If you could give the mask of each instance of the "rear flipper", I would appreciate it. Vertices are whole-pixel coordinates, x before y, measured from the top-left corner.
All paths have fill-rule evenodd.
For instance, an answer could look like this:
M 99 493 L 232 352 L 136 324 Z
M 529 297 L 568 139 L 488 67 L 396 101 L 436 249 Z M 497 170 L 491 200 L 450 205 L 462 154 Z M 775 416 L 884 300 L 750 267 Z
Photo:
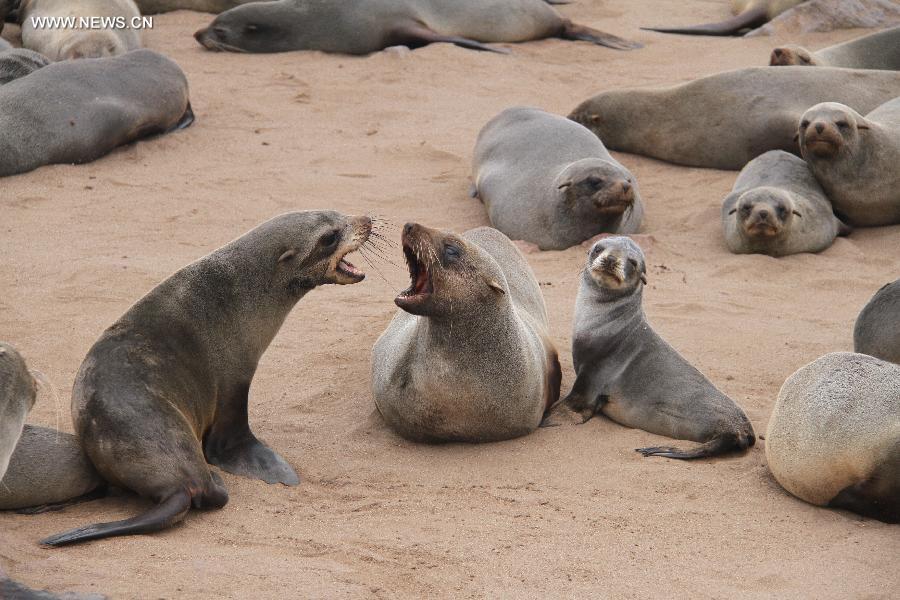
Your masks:
M 18 514 L 33 515 L 62 510 L 70 506 L 102 498 L 107 495 L 107 486 L 103 485 L 86 494 L 63 502 L 47 504 L 19 509 L 15 511 Z
M 204 449 L 208 462 L 230 473 L 246 477 L 260 479 L 270 484 L 279 483 L 290 486 L 298 485 L 300 481 L 294 469 L 278 454 L 256 438 L 247 427 L 247 431 L 227 435 L 211 436 L 207 439 Z
M 761 6 L 742 13 L 724 21 L 680 28 L 642 28 L 642 29 L 655 32 L 691 35 L 724 36 L 737 36 L 741 30 L 759 27 L 765 24 L 769 20 L 766 6 Z
M 651 447 L 635 449 L 645 457 L 656 456 L 686 460 L 710 457 L 734 451 L 744 451 L 755 444 L 755 434 L 743 435 L 730 433 L 720 435 L 690 450 L 684 450 L 673 447 Z
M 420 24 L 411 24 L 396 27 L 391 33 L 389 45 L 404 45 L 415 48 L 434 43 L 451 43 L 464 48 L 506 54 L 510 53 L 505 49 L 492 47 L 482 43 L 462 37 L 441 35 Z
M 624 50 L 630 50 L 644 47 L 640 42 L 632 41 L 585 26 L 575 24 L 566 20 L 562 31 L 558 37 L 568 40 L 586 41 L 599 45 L 615 49 Z

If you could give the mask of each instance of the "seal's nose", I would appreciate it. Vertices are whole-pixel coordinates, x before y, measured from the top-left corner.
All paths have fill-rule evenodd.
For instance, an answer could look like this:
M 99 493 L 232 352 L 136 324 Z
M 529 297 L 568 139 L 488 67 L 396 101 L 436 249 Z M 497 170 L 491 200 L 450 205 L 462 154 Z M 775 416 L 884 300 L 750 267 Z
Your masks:
M 815 126 L 816 131 L 821 134 L 824 130 L 824 125 L 821 123 L 817 123 Z
M 781 57 L 783 53 L 781 49 L 780 48 L 776 48 L 773 52 L 775 56 L 779 58 Z
M 758 214 L 761 219 L 767 219 L 769 215 L 768 211 L 764 209 L 761 209 Z
M 204 28 L 195 32 L 194 37 L 196 40 L 202 44 L 204 38 L 208 30 L 208 28 Z
M 415 224 L 410 222 L 410 223 L 405 224 L 404 228 L 403 229 L 403 234 L 407 236 L 411 234 L 415 226 Z

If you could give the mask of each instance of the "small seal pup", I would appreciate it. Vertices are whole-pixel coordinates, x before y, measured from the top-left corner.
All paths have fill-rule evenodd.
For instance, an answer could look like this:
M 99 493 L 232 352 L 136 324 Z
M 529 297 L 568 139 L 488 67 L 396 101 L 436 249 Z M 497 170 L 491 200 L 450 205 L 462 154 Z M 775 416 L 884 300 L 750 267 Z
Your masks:
M 716 388 L 710 381 L 653 331 L 647 321 L 642 308 L 642 294 L 646 279 L 646 266 L 643 252 L 630 238 L 616 236 L 598 240 L 590 250 L 576 301 L 572 349 L 576 380 L 564 404 L 582 415 L 585 422 L 598 412 L 623 425 L 674 438 L 701 442 L 699 446 L 686 450 L 670 447 L 652 447 L 637 449 L 642 455 L 684 459 L 704 458 L 732 451 L 743 451 L 755 444 L 755 436 L 751 423 L 741 408 Z
M 133 0 L 22 0 L 19 11 L 23 47 L 39 52 L 52 61 L 82 58 L 98 58 L 116 56 L 141 47 L 140 31 L 131 27 L 132 20 L 141 14 Z M 96 17 L 111 19 L 121 18 L 126 27 L 104 27 L 100 29 L 87 29 L 79 27 L 36 27 L 36 19 L 64 19 L 70 17 L 74 19 Z
M 795 45 L 781 46 L 773 49 L 770 58 L 770 66 L 825 66 L 861 69 L 900 70 L 900 25 L 813 52 L 803 47 Z
M 358 55 L 367 54 L 395 45 L 417 47 L 446 41 L 468 49 L 498 51 L 482 42 L 521 42 L 555 37 L 587 41 L 613 48 L 628 50 L 642 45 L 571 22 L 564 18 L 543 0 L 458 0 L 454 2 L 443 0 L 343 0 L 339 2 L 326 2 L 319 0 L 279 0 L 242 5 L 221 14 L 208 27 L 197 32 L 195 37 L 206 49 L 253 53 L 310 50 Z
M 812 504 L 848 510 L 890 523 L 900 522 L 900 376 L 900 366 L 861 354 L 839 352 L 826 355 L 799 369 L 786 380 L 780 391 L 768 424 L 765 450 L 769 468 L 780 485 L 793 495 Z
M 854 352 L 865 354 L 887 361 L 900 364 L 900 279 L 884 286 L 873 296 L 860 313 L 856 321 L 854 329 Z
M 148 512 L 128 520 L 87 526 L 47 538 L 41 543 L 54 546 L 108 537 L 153 532 L 170 526 L 184 518 L 190 508 L 221 508 L 229 498 L 221 480 L 206 464 L 213 464 L 228 472 L 273 483 L 296 485 L 300 482 L 291 465 L 255 437 L 248 424 L 248 392 L 259 360 L 294 305 L 311 290 L 323 284 L 353 284 L 366 276 L 344 258 L 367 241 L 372 225 L 369 217 L 349 217 L 333 211 L 303 211 L 278 216 L 175 273 L 134 304 L 92 347 L 77 374 L 72 395 L 72 412 L 76 433 L 99 474 L 112 485 L 133 491 L 156 503 Z
M 900 97 L 883 104 L 863 117 L 855 110 L 841 103 L 827 102 L 815 105 L 803 114 L 800 120 L 798 136 L 801 154 L 830 199 L 835 212 L 850 224 L 857 226 L 880 226 L 900 223 L 900 146 Z
M 537 428 L 547 408 L 558 401 L 561 375 L 557 354 L 550 338 L 547 313 L 538 282 L 523 256 L 505 235 L 493 228 L 480 227 L 459 235 L 410 223 L 403 228 L 402 247 L 410 271 L 411 285 L 394 300 L 400 309 L 372 350 L 372 386 L 376 407 L 388 424 L 405 439 L 426 442 L 485 442 L 503 440 L 525 435 Z
M 853 230 L 834 216 L 830 202 L 803 159 L 780 150 L 772 150 L 751 161 L 741 172 L 731 192 L 724 200 L 722 210 L 723 227 L 726 243 L 730 251 L 737 254 L 750 253 L 765 254 L 776 257 L 805 252 L 814 253 L 829 248 L 837 235 L 848 235 Z
M 9 344 L 0 341 L 0 481 L 2 481 L 19 438 L 27 415 L 35 404 L 37 393 L 37 385 L 21 355 Z
M 780 149 L 800 155 L 795 136 L 800 115 L 817 102 L 836 101 L 866 112 L 900 95 L 900 72 L 885 71 L 790 67 L 777 68 L 755 67 L 735 70 L 705 77 L 683 84 L 662 88 L 614 90 L 602 93 L 582 103 L 571 113 L 570 118 L 592 130 L 609 149 L 639 154 L 683 165 L 738 171 L 748 162 L 766 151 Z
M 720 22 L 676 28 L 642 28 L 642 29 L 664 33 L 692 35 L 723 36 L 738 36 L 744 31 L 754 29 L 763 25 L 782 13 L 802 3 L 805 0 L 731 0 L 733 17 Z
M 486 206 L 492 225 L 514 240 L 523 240 L 537 245 L 543 250 L 563 250 L 601 233 L 633 233 L 638 231 L 644 211 L 634 176 L 610 155 L 599 138 L 586 128 L 568 119 L 533 108 L 518 107 L 505 110 L 488 122 L 480 133 L 475 147 L 473 165 L 474 193 Z
M 27 75 L 51 63 L 49 60 L 39 53 L 23 48 L 9 49 L 5 51 L 0 46 L 0 86 Z
M 151 50 L 141 49 L 119 57 L 54 63 L 0 87 L 0 177 L 23 173 L 48 164 L 90 162 L 108 153 L 118 146 L 149 136 L 188 126 L 194 120 L 189 101 L 187 80 L 178 65 L 164 56 Z

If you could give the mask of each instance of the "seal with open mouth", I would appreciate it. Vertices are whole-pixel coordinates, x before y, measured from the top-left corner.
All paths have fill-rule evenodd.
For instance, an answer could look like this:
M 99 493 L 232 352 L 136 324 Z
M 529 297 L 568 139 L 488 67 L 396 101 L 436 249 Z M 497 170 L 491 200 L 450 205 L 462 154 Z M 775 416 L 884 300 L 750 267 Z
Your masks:
M 653 447 L 637 449 L 645 456 L 659 456 L 681 459 L 703 458 L 731 451 L 744 451 L 755 443 L 753 428 L 744 411 L 655 333 L 646 320 L 642 307 L 642 294 L 646 279 L 645 259 L 641 250 L 631 239 L 624 237 L 609 237 L 596 242 L 589 252 L 576 303 L 573 337 L 573 360 L 577 379 L 563 404 L 580 413 L 585 422 L 600 412 L 620 424 L 675 438 L 701 442 L 699 446 L 686 450 L 670 447 Z
M 376 407 L 389 425 L 403 437 L 416 441 L 432 442 L 451 441 L 484 442 L 521 437 L 538 427 L 547 408 L 558 400 L 561 372 L 556 351 L 550 339 L 547 314 L 540 288 L 527 262 L 510 240 L 496 229 L 481 227 L 459 235 L 410 223 L 405 226 L 402 237 L 403 251 L 409 267 L 411 285 L 394 300 L 400 309 L 372 350 L 372 385 Z
M 349 217 L 333 211 L 303 211 L 278 216 L 175 273 L 134 304 L 91 348 L 77 375 L 73 390 L 72 411 L 76 432 L 99 473 L 112 485 L 134 491 L 156 503 L 148 512 L 128 520 L 87 526 L 47 538 L 43 544 L 53 546 L 120 535 L 145 533 L 163 529 L 184 518 L 190 508 L 221 508 L 229 498 L 220 478 L 208 467 L 207 462 L 231 473 L 287 485 L 300 483 L 294 469 L 280 456 L 255 437 L 248 424 L 248 394 L 258 362 L 294 305 L 311 290 L 323 284 L 354 284 L 366 276 L 344 258 L 367 241 L 373 225 L 368 217 Z
M 787 45 L 774 48 L 770 56 L 770 66 L 824 66 L 861 69 L 900 70 L 900 26 L 867 35 L 813 52 L 803 47 L 795 45 Z

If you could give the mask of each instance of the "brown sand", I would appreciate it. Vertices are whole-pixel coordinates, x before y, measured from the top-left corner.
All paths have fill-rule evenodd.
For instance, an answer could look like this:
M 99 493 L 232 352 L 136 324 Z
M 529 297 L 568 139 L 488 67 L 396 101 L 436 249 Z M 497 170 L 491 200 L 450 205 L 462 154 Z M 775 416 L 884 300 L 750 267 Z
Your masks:
M 900 529 L 845 513 L 812 507 L 784 493 L 767 471 L 762 441 L 745 456 L 690 463 L 642 457 L 632 449 L 670 441 L 598 418 L 585 425 L 544 429 L 524 438 L 498 444 L 429 446 L 406 443 L 375 418 L 369 383 L 369 350 L 394 313 L 393 295 L 408 283 L 405 269 L 382 263 L 388 283 L 372 269 L 362 285 L 315 290 L 297 306 L 262 361 L 251 392 L 251 425 L 295 466 L 304 481 L 294 489 L 223 474 L 232 499 L 223 511 L 192 512 L 183 524 L 161 534 L 115 539 L 52 551 L 37 546 L 43 536 L 84 524 L 127 517 L 148 507 L 141 499 L 111 498 L 40 516 L 0 515 L 0 565 L 22 582 L 56 591 L 105 592 L 115 598 L 447 597 L 764 598 L 896 598 L 900 584 Z M 604 89 L 679 82 L 726 69 L 765 64 L 771 46 L 790 40 L 686 38 L 637 31 L 640 25 L 684 24 L 720 17 L 723 2 L 709 0 L 582 0 L 560 10 L 577 21 L 646 42 L 646 49 L 626 53 L 557 39 L 513 46 L 510 57 L 444 46 L 358 58 L 308 52 L 262 56 L 209 53 L 190 37 L 210 16 L 184 12 L 159 16 L 145 43 L 174 57 L 189 75 L 197 123 L 186 131 L 130 146 L 90 165 L 48 167 L 0 182 L 0 334 L 56 383 L 60 400 L 43 395 L 29 422 L 71 430 L 68 401 L 75 372 L 91 344 L 131 303 L 170 273 L 277 213 L 295 209 L 331 208 L 351 213 L 377 213 L 399 224 L 411 220 L 459 231 L 488 223 L 482 205 L 466 196 L 475 135 L 488 119 L 507 106 L 526 104 L 565 114 L 580 101 Z M 821 254 L 778 258 L 729 255 L 722 238 L 719 211 L 737 173 L 685 168 L 619 153 L 640 182 L 647 212 L 642 242 L 650 267 L 644 307 L 657 330 L 746 410 L 762 434 L 780 385 L 796 368 L 830 351 L 851 349 L 854 316 L 878 287 L 900 275 L 900 226 L 858 231 Z M 563 393 L 573 384 L 569 333 L 584 248 L 528 255 L 543 287 L 564 369 Z M 865 32 L 843 31 L 797 38 L 815 49 Z

